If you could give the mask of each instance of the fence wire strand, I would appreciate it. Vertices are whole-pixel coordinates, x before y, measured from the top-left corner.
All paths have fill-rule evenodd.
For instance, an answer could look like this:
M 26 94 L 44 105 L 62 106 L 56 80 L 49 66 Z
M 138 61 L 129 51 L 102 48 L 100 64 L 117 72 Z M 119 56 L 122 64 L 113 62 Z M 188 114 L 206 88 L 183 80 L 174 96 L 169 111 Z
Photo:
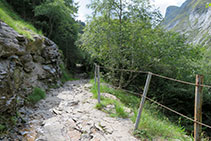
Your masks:
M 127 72 L 140 73 L 145 73 L 146 74 L 150 72 L 144 71 L 139 71 L 135 70 L 121 69 L 117 69 L 111 68 L 113 69 L 109 68 L 100 66 L 100 68 L 102 68 L 110 70 L 120 71 Z
M 185 81 L 172 78 L 164 76 L 158 74 L 152 73 L 153 76 L 155 76 L 166 79 L 177 82 L 189 85 L 196 86 L 204 87 L 211 88 L 211 86 L 202 84 L 203 85 L 200 85 L 193 83 Z
M 172 109 L 152 99 L 146 96 L 143 96 L 143 94 L 138 93 L 123 89 L 113 86 L 112 86 L 113 88 L 118 89 L 123 91 L 128 92 L 134 95 L 141 96 L 139 97 L 144 97 L 148 100 L 167 110 L 172 112 L 176 114 L 193 122 L 201 125 L 211 129 L 211 126 L 203 123 L 201 122 L 199 122 L 187 116 Z M 161 78 L 166 79 L 177 82 L 189 85 L 195 86 L 199 86 L 204 87 L 211 88 L 211 86 L 207 85 L 198 85 L 194 83 L 188 82 L 182 80 L 178 80 L 173 78 L 168 77 L 153 73 L 145 71 L 128 70 L 126 69 L 113 69 L 105 67 L 100 66 L 100 68 L 104 68 L 105 69 L 119 71 L 130 72 L 139 73 L 143 73 L 147 74 L 150 73 L 154 76 L 160 77 Z
M 123 89 L 113 86 L 112 85 L 113 88 L 121 90 L 132 94 L 135 95 L 142 97 L 144 97 L 148 100 L 158 105 L 163 108 L 172 112 L 189 120 L 196 123 L 211 129 L 211 126 L 205 124 L 200 122 L 196 121 L 193 119 L 189 117 L 184 115 L 184 114 L 178 112 L 160 103 L 146 96 L 143 96 L 143 94 L 138 93 Z
M 109 68 L 101 66 L 100 67 L 100 68 L 104 68 L 105 69 L 118 71 L 129 72 L 138 73 L 142 73 L 146 74 L 150 73 L 154 76 L 169 80 L 185 84 L 194 86 L 198 86 L 202 87 L 211 88 L 211 86 L 210 85 L 206 85 L 204 84 L 200 85 L 190 82 L 185 81 L 172 78 L 165 76 L 164 76 L 154 73 L 147 71 L 139 71 L 135 70 L 123 69 L 117 69 Z

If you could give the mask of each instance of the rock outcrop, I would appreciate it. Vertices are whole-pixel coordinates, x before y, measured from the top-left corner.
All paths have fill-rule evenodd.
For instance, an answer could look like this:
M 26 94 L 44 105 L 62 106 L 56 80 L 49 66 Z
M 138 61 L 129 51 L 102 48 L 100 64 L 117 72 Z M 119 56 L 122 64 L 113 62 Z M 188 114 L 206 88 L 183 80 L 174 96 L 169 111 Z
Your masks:
M 24 104 L 24 98 L 32 92 L 33 87 L 39 87 L 45 89 L 50 85 L 54 83 L 59 83 L 59 79 L 61 74 L 60 68 L 59 66 L 61 62 L 60 56 L 61 56 L 57 47 L 56 44 L 47 38 L 39 35 L 33 35 L 34 40 L 27 39 L 27 38 L 19 34 L 11 28 L 5 23 L 1 22 L 0 37 L 0 113 L 5 112 L 13 112 L 19 106 Z
M 162 24 L 165 29 L 174 31 L 187 35 L 188 39 L 188 42 L 196 44 L 211 45 L 211 7 L 207 7 L 206 5 L 210 3 L 211 3 L 211 1 L 209 0 L 186 0 L 182 5 L 181 7 L 171 6 L 167 8 L 166 13 L 164 20 Z

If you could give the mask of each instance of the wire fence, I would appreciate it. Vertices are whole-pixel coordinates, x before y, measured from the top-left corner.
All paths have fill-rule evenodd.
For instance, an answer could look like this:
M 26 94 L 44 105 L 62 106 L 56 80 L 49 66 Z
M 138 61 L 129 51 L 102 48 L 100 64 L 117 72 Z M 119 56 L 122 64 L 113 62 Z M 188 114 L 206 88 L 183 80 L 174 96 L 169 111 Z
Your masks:
M 189 120 L 191 120 L 191 121 L 206 127 L 211 129 L 211 126 L 205 124 L 200 122 L 196 121 L 193 119 L 187 116 L 185 116 L 185 115 L 170 108 L 152 99 L 146 96 L 142 96 L 144 95 L 140 93 L 138 93 L 124 89 L 121 89 L 117 87 L 113 86 L 112 85 L 113 88 L 121 90 L 137 96 L 144 97 L 150 101 L 162 107 L 163 108 L 172 112 Z
M 121 90 L 137 96 L 139 96 L 145 99 L 145 98 L 151 102 L 154 103 L 159 106 L 163 108 L 180 116 L 184 118 L 197 124 L 208 128 L 211 129 L 211 126 L 196 120 L 195 118 L 195 120 L 175 110 L 170 108 L 169 107 L 162 104 L 150 98 L 143 94 L 127 90 L 123 89 L 113 86 L 112 86 L 113 88 Z M 202 84 L 194 83 L 185 81 L 172 78 L 164 76 L 154 73 L 153 73 L 146 71 L 133 70 L 123 69 L 119 69 L 109 68 L 101 66 L 98 66 L 98 67 L 109 70 L 114 71 L 130 72 L 135 73 L 141 73 L 151 75 L 165 79 L 173 81 L 180 83 L 194 86 L 199 87 L 204 87 L 211 88 L 211 86 Z M 195 129 L 194 131 L 194 136 L 195 134 Z M 140 106 L 141 108 L 141 103 Z
M 144 71 L 133 70 L 123 69 L 114 69 L 113 67 L 113 69 L 101 66 L 99 67 L 101 68 L 105 68 L 103 69 L 111 70 L 120 71 L 127 72 L 140 73 L 145 73 L 146 74 L 150 72 Z
M 198 86 L 202 87 L 211 88 L 211 86 L 209 85 L 204 84 L 202 85 L 198 85 L 194 83 L 181 80 L 176 79 L 161 75 L 147 71 L 141 71 L 135 70 L 123 69 L 119 69 L 109 68 L 101 66 L 99 67 L 102 68 L 109 70 L 112 70 L 126 72 L 141 73 L 145 74 L 152 73 L 152 75 L 158 77 L 169 80 L 174 81 L 176 82 L 185 84 L 194 86 Z

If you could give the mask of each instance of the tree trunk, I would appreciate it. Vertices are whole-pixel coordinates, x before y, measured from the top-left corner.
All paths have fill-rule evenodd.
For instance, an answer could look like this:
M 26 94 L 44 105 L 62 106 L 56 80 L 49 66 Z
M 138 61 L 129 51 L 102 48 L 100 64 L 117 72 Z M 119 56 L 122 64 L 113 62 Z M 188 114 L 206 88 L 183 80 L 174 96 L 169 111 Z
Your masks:
M 51 16 L 49 21 L 50 23 L 50 29 L 49 32 L 48 37 L 49 39 L 53 31 L 54 24 L 52 19 Z

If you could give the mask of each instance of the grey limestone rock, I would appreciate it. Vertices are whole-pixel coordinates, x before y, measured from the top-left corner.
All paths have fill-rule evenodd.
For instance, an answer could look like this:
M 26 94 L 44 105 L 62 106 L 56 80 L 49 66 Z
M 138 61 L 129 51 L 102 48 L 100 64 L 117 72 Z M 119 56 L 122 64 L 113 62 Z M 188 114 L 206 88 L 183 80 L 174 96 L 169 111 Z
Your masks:
M 61 73 L 59 65 L 61 61 L 60 57 L 60 53 L 58 52 L 58 48 L 54 42 L 45 37 L 38 35 L 33 35 L 34 40 L 28 39 L 22 35 L 21 35 L 15 31 L 5 23 L 1 22 L 0 39 L 0 112 L 4 112 L 9 113 L 13 112 L 16 108 L 23 105 L 23 97 L 27 97 L 35 86 L 43 88 L 48 88 L 49 83 L 53 83 L 57 84 L 59 80 Z M 49 65 L 43 65 L 47 63 Z

